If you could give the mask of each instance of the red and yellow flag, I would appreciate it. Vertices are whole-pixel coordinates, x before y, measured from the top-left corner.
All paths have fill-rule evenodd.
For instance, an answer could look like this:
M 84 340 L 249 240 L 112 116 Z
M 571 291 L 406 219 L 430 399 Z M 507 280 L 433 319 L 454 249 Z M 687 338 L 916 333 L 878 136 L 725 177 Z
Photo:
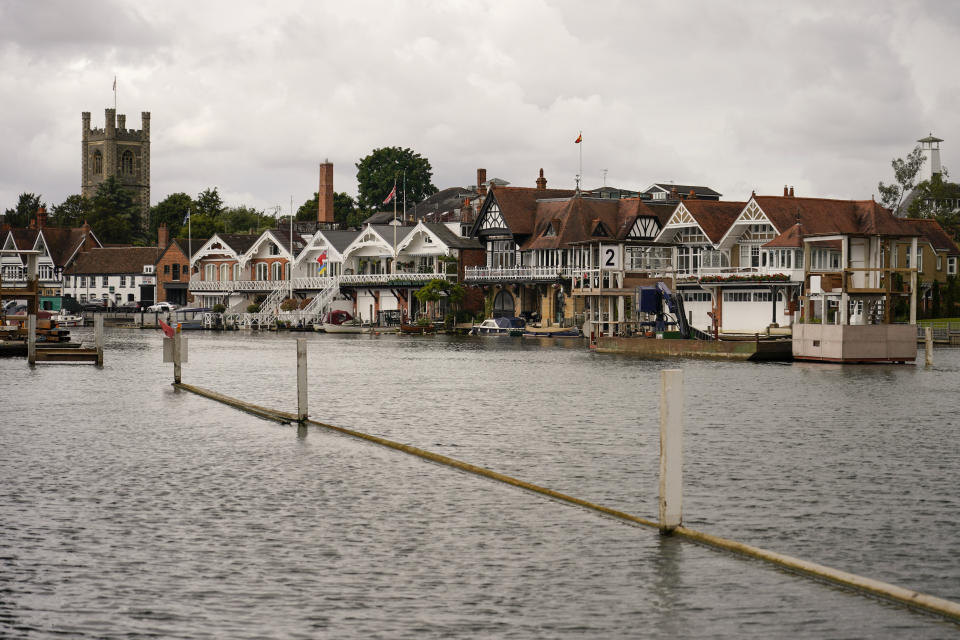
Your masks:
M 582 141 L 582 132 L 580 132 L 580 133 L 577 138 L 576 137 L 575 143 L 581 143 Z

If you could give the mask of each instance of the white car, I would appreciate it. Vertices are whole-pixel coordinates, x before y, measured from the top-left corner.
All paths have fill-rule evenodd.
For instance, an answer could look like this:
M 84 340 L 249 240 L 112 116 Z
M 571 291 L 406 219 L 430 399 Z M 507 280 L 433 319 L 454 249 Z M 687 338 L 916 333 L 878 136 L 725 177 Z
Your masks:
M 167 312 L 175 310 L 177 307 L 177 305 L 164 301 L 161 301 L 150 306 L 145 310 L 148 312 Z

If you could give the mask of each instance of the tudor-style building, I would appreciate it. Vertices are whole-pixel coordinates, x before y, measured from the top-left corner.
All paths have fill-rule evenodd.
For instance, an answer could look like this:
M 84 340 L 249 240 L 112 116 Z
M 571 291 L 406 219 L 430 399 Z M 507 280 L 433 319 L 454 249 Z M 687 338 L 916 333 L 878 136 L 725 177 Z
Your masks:
M 692 312 L 693 327 L 711 332 L 756 333 L 773 326 L 791 325 L 801 308 L 800 297 L 818 296 L 823 289 L 819 275 L 864 267 L 874 259 L 875 252 L 892 251 L 916 234 L 902 225 L 891 213 L 874 202 L 795 197 L 785 189 L 785 196 L 752 196 L 747 203 L 738 203 L 740 212 L 718 203 L 685 201 L 679 205 L 657 241 L 676 243 L 677 288 L 683 293 L 686 308 Z M 849 255 L 844 254 L 842 242 L 848 242 Z M 807 278 L 812 272 L 816 277 L 812 281 Z
M 88 224 L 73 228 L 47 227 L 47 211 L 40 207 L 28 228 L 12 228 L 7 225 L 0 226 L 0 248 L 10 252 L 20 250 L 37 250 L 39 296 L 57 296 L 65 294 L 63 273 L 83 252 L 103 246 Z M 27 273 L 27 259 L 14 253 L 2 253 L 0 257 L 0 275 L 7 286 L 19 286 L 26 283 Z

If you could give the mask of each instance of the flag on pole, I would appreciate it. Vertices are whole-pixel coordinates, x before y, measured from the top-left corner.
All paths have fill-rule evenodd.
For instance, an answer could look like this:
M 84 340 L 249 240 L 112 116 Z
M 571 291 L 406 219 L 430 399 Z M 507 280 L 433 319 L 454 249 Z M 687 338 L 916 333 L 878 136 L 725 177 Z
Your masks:
M 318 273 L 322 274 L 326 271 L 327 267 L 327 254 L 325 250 L 317 257 L 318 269 Z
M 393 200 L 396 195 L 396 184 L 394 184 L 393 188 L 386 198 L 383 202 L 384 205 L 388 204 Z
M 166 323 L 161 319 L 158 319 L 159 324 L 161 329 L 166 336 L 171 339 L 175 337 L 175 329 L 171 326 Z
M 575 141 L 575 143 L 579 144 L 580 143 L 582 142 L 582 133 L 581 131 Z
M 117 83 L 116 74 L 113 80 L 113 88 L 112 86 L 113 91 L 116 91 L 117 85 Z
M 184 218 L 183 219 L 182 224 L 187 224 L 190 219 L 190 213 L 189 209 L 186 213 Z

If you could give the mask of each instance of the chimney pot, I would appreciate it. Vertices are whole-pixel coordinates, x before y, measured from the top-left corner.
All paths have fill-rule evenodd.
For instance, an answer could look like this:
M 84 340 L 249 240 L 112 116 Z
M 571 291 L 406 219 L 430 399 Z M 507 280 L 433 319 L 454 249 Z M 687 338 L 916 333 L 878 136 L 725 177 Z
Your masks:
M 792 186 L 790 186 L 789 191 L 789 197 L 794 197 L 794 187 Z
M 786 185 L 784 185 L 783 191 L 783 195 L 784 197 L 788 197 L 789 193 L 788 192 L 788 186 Z
M 47 212 L 45 207 L 39 207 L 37 211 L 37 227 L 41 229 L 47 227 Z
M 539 171 L 539 176 L 536 181 L 536 189 L 539 191 L 544 191 L 546 188 L 547 181 L 544 175 L 544 171 L 541 167 Z
M 169 230 L 165 224 L 160 224 L 157 229 L 158 239 L 158 248 L 165 249 L 169 243 Z
M 485 184 L 487 180 L 486 175 L 486 168 L 477 168 L 477 190 L 479 197 L 485 197 L 487 190 Z

